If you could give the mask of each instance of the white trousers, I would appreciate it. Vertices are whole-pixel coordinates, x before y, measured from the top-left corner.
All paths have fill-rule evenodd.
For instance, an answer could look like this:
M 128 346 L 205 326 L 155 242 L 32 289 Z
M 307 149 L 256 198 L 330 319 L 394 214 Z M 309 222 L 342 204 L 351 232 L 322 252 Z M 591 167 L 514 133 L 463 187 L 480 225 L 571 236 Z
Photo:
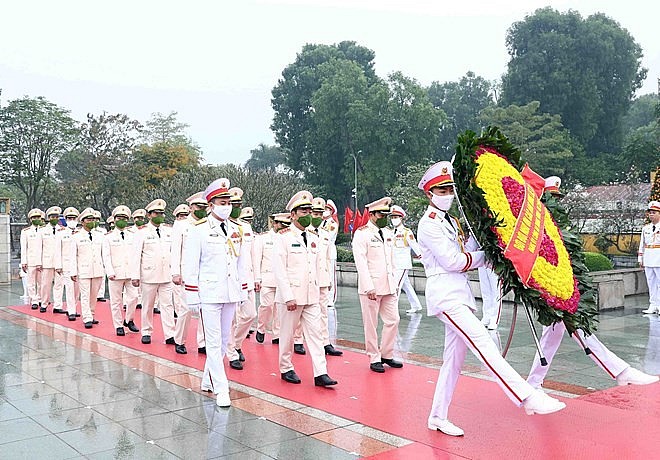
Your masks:
M 274 339 L 278 339 L 280 330 L 279 317 L 274 301 L 275 291 L 275 287 L 262 286 L 259 294 L 260 302 L 258 313 L 257 328 L 257 332 L 264 333 L 268 330 L 270 330 Z
M 68 273 L 64 272 L 62 276 L 63 280 L 64 290 L 66 298 L 66 302 L 67 312 L 68 315 L 73 315 L 77 313 L 77 305 L 80 298 L 80 286 L 78 281 L 74 282 Z
M 227 356 L 230 361 L 238 360 L 239 356 L 236 350 L 242 348 L 243 341 L 245 340 L 254 320 L 257 316 L 255 301 L 255 292 L 253 289 L 248 291 L 248 298 L 239 304 L 235 312 L 235 316 L 227 352 Z
M 173 284 L 173 297 L 174 311 L 176 311 L 177 315 L 174 338 L 176 344 L 185 344 L 186 339 L 191 320 L 193 316 L 186 304 L 185 299 L 185 291 L 183 286 Z M 203 326 L 201 320 L 197 322 L 197 328 L 196 339 L 198 347 L 205 347 Z
M 161 312 L 161 321 L 163 332 L 165 339 L 173 338 L 175 325 L 174 316 L 172 287 L 173 283 L 169 282 L 165 283 L 140 283 L 142 290 L 142 298 L 143 306 L 141 312 L 141 332 L 142 336 L 148 335 L 151 336 L 153 331 L 153 310 L 156 299 Z
M 208 304 L 202 303 L 200 307 L 200 320 L 203 325 L 206 347 L 206 358 L 203 376 L 201 382 L 202 389 L 211 389 L 215 395 L 230 391 L 224 367 L 223 358 L 225 356 L 230 334 L 231 327 L 237 303 L 218 303 Z
M 502 286 L 499 278 L 492 269 L 485 267 L 479 267 L 478 272 L 480 284 L 483 309 L 482 314 L 482 322 L 485 324 L 492 322 L 499 324 L 502 306 Z
M 80 297 L 82 321 L 84 323 L 93 321 L 96 304 L 96 298 L 95 296 L 103 279 L 102 277 L 97 277 L 93 278 L 78 278 L 80 289 Z
M 124 317 L 126 322 L 134 320 L 137 302 L 137 288 L 131 285 L 131 279 L 116 279 L 114 280 L 108 280 L 109 293 L 112 319 L 114 328 L 123 327 Z M 124 316 L 123 307 L 126 303 L 126 311 Z
M 644 267 L 646 277 L 649 291 L 649 303 L 651 308 L 655 308 L 656 311 L 660 309 L 660 267 Z
M 27 269 L 27 277 L 26 275 L 28 290 L 28 295 L 30 299 L 30 304 L 39 304 L 40 302 L 41 271 L 34 266 L 28 266 Z
M 448 410 L 459 375 L 468 349 L 478 358 L 505 393 L 515 404 L 520 405 L 534 390 L 509 364 L 501 355 L 492 339 L 480 321 L 466 305 L 455 305 L 436 315 L 445 325 L 445 343 L 442 366 L 439 372 L 430 417 L 438 417 L 442 419 L 447 419 Z
M 400 321 L 398 306 L 398 297 L 396 294 L 386 295 L 377 295 L 375 300 L 369 300 L 367 295 L 360 294 L 359 297 L 361 308 L 365 338 L 365 345 L 366 353 L 369 357 L 371 364 L 381 362 L 382 358 L 389 359 L 393 359 L 396 340 L 398 333 L 398 325 Z M 377 329 L 379 316 L 383 322 L 380 347 L 378 345 L 378 338 Z
M 53 293 L 53 305 L 54 309 L 63 309 L 63 298 L 65 281 L 64 276 L 65 275 L 55 272 L 54 276 Z
M 314 376 L 327 374 L 327 364 L 324 351 L 320 326 L 321 320 L 320 306 L 318 304 L 308 305 L 298 305 L 296 309 L 292 311 L 287 310 L 286 304 L 276 304 L 280 317 L 280 324 L 279 363 L 280 372 L 284 373 L 294 369 L 291 359 L 293 349 L 295 329 L 300 325 L 304 335 L 312 361 Z
M 548 372 L 553 359 L 562 341 L 566 327 L 562 321 L 551 326 L 544 326 L 540 342 L 541 348 L 548 362 L 547 366 L 541 366 L 539 355 L 536 353 L 527 381 L 535 388 L 541 387 L 544 379 Z M 612 378 L 615 378 L 629 366 L 628 364 L 612 352 L 593 334 L 587 337 L 582 330 L 577 330 L 573 337 L 582 350 L 586 346 L 592 351 L 588 356 Z
M 398 300 L 400 296 L 401 291 L 405 292 L 412 309 L 417 310 L 421 310 L 422 306 L 420 301 L 409 278 L 409 269 L 403 270 L 397 270 L 395 274 L 398 280 L 397 295 L 397 308 L 398 306 Z
M 40 293 L 40 300 L 43 306 L 48 306 L 49 303 L 51 303 L 51 291 L 55 274 L 55 268 L 42 268 L 41 276 Z

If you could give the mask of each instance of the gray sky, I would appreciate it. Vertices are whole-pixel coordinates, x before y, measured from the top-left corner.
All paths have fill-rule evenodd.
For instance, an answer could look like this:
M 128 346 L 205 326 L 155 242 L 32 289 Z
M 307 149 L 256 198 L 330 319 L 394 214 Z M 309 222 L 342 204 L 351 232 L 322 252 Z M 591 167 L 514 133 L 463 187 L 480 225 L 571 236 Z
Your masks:
M 3 102 L 25 95 L 42 96 L 72 111 L 74 118 L 84 120 L 87 113 L 120 112 L 145 122 L 153 112 L 178 111 L 180 121 L 190 124 L 189 135 L 200 144 L 209 163 L 244 163 L 249 157 L 249 151 L 261 143 L 274 144 L 274 137 L 269 128 L 273 114 L 270 104 L 270 92 L 285 66 L 292 63 L 305 42 L 331 44 L 350 39 L 375 51 L 376 72 L 383 77 L 398 70 L 426 85 L 434 81 L 455 81 L 469 71 L 493 81 L 504 73 L 508 59 L 504 41 L 507 28 L 536 9 L 549 5 L 560 11 L 577 10 L 584 16 L 601 11 L 624 26 L 644 49 L 643 65 L 650 70 L 640 94 L 656 92 L 660 68 L 660 42 L 657 30 L 660 5 L 646 0 L 573 0 L 465 0 L 458 2 L 435 0 L 331 0 L 157 1 L 1 0 L 0 5 L 0 84 Z

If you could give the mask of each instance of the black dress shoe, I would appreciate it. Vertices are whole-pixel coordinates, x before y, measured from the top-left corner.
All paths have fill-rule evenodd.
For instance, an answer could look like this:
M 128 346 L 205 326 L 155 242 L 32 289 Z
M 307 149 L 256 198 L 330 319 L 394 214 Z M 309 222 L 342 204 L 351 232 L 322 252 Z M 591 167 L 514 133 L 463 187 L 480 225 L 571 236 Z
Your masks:
M 339 356 L 343 355 L 343 352 L 335 349 L 332 344 L 329 344 L 324 346 L 325 353 L 326 355 L 335 356 Z
M 105 302 L 108 300 L 104 299 L 106 298 L 100 297 L 96 299 L 99 302 Z
M 129 329 L 129 331 L 134 332 L 139 332 L 139 330 L 135 325 L 133 320 L 127 322 L 125 321 L 124 320 L 123 325 Z
M 74 314 L 69 314 L 68 316 L 68 320 L 71 321 L 75 321 L 76 319 L 76 315 Z
M 35 310 L 39 308 L 40 307 L 36 304 L 32 304 L 31 307 L 32 310 Z
M 206 347 L 198 347 L 198 353 L 201 354 L 206 354 Z
M 181 354 L 187 354 L 187 350 L 184 344 L 178 345 L 180 344 L 175 344 L 175 349 L 176 353 Z
M 161 312 L 159 308 L 154 308 L 153 311 L 154 314 L 161 314 Z
M 245 357 L 241 349 L 236 349 L 237 354 L 238 352 L 239 357 L 239 361 L 243 362 L 245 361 Z
M 257 331 L 255 337 L 257 342 L 259 343 L 263 343 L 264 341 L 265 336 L 264 334 Z
M 171 345 L 175 345 L 175 341 L 173 337 L 169 337 L 171 338 L 166 339 L 165 344 Z
M 382 363 L 378 362 L 374 363 L 371 363 L 370 365 L 370 369 L 375 372 L 379 373 L 383 373 L 386 371 L 385 370 Z
M 99 324 L 99 321 L 94 319 L 92 320 L 92 324 Z
M 305 355 L 306 353 L 306 351 L 303 344 L 294 344 L 294 353 L 301 355 Z
M 294 370 L 290 370 L 285 373 L 282 373 L 281 376 L 282 380 L 286 381 L 286 382 L 295 384 L 299 384 L 302 382 L 301 381 L 297 374 L 296 374 Z
M 338 382 L 330 378 L 327 374 L 325 374 L 318 376 L 314 377 L 314 382 L 315 386 L 329 386 L 336 385 Z
M 274 338 L 276 339 L 272 339 L 271 342 L 273 344 L 279 344 L 279 338 Z
M 84 327 L 87 329 L 91 329 L 93 325 L 94 324 L 90 321 L 84 323 Z
M 75 317 L 79 317 L 82 315 L 79 313 L 75 313 Z
M 150 344 L 151 342 L 151 336 L 149 335 L 144 335 L 143 337 L 142 335 L 141 342 L 143 344 Z
M 136 309 L 142 309 L 142 304 L 137 304 L 136 307 Z
M 45 313 L 47 311 L 47 307 L 43 306 L 42 305 L 39 309 L 40 313 Z
M 392 358 L 388 359 L 382 358 L 381 361 L 383 364 L 387 364 L 389 367 L 396 368 L 401 368 L 403 367 L 403 363 L 396 361 L 393 359 Z
M 62 309 L 58 308 L 53 308 L 52 312 L 56 314 L 61 314 L 65 312 Z
M 123 327 L 118 327 L 116 330 L 116 335 L 119 336 L 125 336 L 125 331 Z
M 243 364 L 239 361 L 241 360 L 233 360 L 229 362 L 230 367 L 233 369 L 238 370 L 242 370 L 243 368 Z

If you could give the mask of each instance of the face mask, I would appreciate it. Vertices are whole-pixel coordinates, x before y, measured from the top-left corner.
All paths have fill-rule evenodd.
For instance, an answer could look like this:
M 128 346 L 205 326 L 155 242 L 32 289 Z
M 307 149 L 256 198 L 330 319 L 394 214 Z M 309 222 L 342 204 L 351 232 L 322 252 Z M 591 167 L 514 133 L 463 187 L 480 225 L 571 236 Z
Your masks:
M 57 225 L 57 224 L 59 220 L 60 219 L 54 218 L 53 218 L 49 220 L 49 223 L 53 226 Z
M 387 217 L 381 217 L 376 220 L 376 226 L 379 228 L 383 228 L 387 226 Z
M 323 218 L 326 218 L 331 217 L 332 214 L 331 211 L 327 210 L 326 209 L 323 213 Z
M 128 222 L 124 219 L 119 219 L 115 221 L 115 226 L 120 230 L 125 228 L 128 226 Z
M 433 194 L 431 198 L 431 202 L 439 209 L 443 211 L 448 211 L 452 204 L 454 199 L 454 195 L 446 195 L 440 196 Z
M 232 206 L 231 212 L 229 217 L 230 217 L 233 219 L 239 218 L 241 210 L 240 207 L 234 207 Z
M 32 225 L 36 226 L 40 226 L 41 224 L 41 219 L 32 219 L 31 221 Z
M 314 228 L 318 228 L 321 224 L 323 220 L 322 217 L 312 217 L 311 220 L 311 224 Z
M 95 228 L 95 222 L 84 222 L 83 225 L 87 230 L 93 230 L 91 229 Z
M 142 219 L 140 218 L 138 218 L 134 220 L 135 225 L 138 226 L 144 226 L 146 222 Z
M 311 215 L 305 215 L 297 218 L 297 222 L 304 228 L 308 227 L 311 224 L 312 220 Z
M 216 206 L 213 206 L 213 207 L 211 212 L 220 219 L 225 220 L 229 217 L 232 212 L 233 207 L 230 205 L 220 205 Z M 240 209 L 239 212 L 240 214 Z
M 75 229 L 77 227 L 78 223 L 78 221 L 76 220 L 67 220 L 66 223 L 67 228 L 71 229 Z
M 151 221 L 154 225 L 160 225 L 164 223 L 165 219 L 163 216 L 156 216 L 152 218 Z
M 206 209 L 198 209 L 193 211 L 194 216 L 198 219 L 203 219 L 201 218 L 207 217 L 207 213 Z
M 392 217 L 391 222 L 394 227 L 397 227 L 402 224 L 402 222 L 401 218 L 393 218 Z

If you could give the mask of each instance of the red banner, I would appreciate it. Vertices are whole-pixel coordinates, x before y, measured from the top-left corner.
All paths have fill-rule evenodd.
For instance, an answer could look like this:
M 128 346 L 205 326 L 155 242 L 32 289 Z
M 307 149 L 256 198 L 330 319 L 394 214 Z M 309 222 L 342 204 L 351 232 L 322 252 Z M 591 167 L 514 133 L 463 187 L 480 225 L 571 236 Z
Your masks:
M 525 183 L 525 195 L 522 207 L 517 219 L 513 234 L 504 252 L 504 256 L 511 261 L 516 271 L 525 285 L 527 284 L 539 251 L 544 230 L 544 222 L 546 209 L 530 184 Z

